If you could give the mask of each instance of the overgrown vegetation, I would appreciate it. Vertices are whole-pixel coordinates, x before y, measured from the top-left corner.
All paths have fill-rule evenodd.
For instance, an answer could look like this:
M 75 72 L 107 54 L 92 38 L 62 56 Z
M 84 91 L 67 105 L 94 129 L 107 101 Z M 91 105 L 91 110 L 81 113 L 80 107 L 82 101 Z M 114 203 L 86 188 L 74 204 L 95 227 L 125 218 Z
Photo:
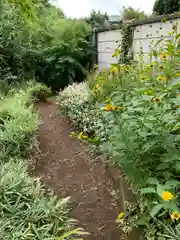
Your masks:
M 87 23 L 89 23 L 92 27 L 93 28 L 99 28 L 106 27 L 106 23 L 109 18 L 108 14 L 106 13 L 102 13 L 99 11 L 92 10 L 89 17 L 85 19 Z
M 121 18 L 123 21 L 134 20 L 132 19 L 137 20 L 142 20 L 147 18 L 148 16 L 145 12 L 140 10 L 141 9 L 135 9 L 132 7 L 123 7 L 122 11 L 121 12 Z
M 180 7 L 180 3 L 179 0 L 156 0 L 154 4 L 153 11 L 156 14 L 161 15 L 166 14 L 170 14 L 176 12 L 178 12 Z
M 82 229 L 75 229 L 73 230 L 71 221 L 69 221 L 67 216 L 68 212 L 67 204 L 70 198 L 60 200 L 54 196 L 51 192 L 47 193 L 42 187 L 38 179 L 35 179 L 28 176 L 27 167 L 24 158 L 35 143 L 37 129 L 39 122 L 37 114 L 33 109 L 32 103 L 40 96 L 39 101 L 43 95 L 43 101 L 50 93 L 50 89 L 43 85 L 33 85 L 29 83 L 29 85 L 26 90 L 13 90 L 6 96 L 1 96 L 0 105 L 0 155 L 1 159 L 0 164 L 0 239 L 6 240 L 33 239 L 49 239 L 54 240 L 77 239 L 77 236 L 84 234 Z
M 0 29 L 1 33 L 0 40 L 0 80 L 1 88 L 7 92 L 9 88 L 27 79 L 31 79 L 35 77 L 37 80 L 46 84 L 51 87 L 53 91 L 55 91 L 65 87 L 70 82 L 78 80 L 78 81 L 82 81 L 86 74 L 86 70 L 91 64 L 90 58 L 92 51 L 90 44 L 91 36 L 91 26 L 82 20 L 76 20 L 66 19 L 61 11 L 44 1 L 39 0 L 35 1 L 27 0 L 26 2 L 5 0 L 0 3 L 1 16 L 0 14 Z
M 171 40 L 160 40 L 151 42 L 153 51 L 149 53 L 149 62 L 147 65 L 143 60 L 143 55 L 138 63 L 134 62 L 130 64 L 113 64 L 109 70 L 103 70 L 99 75 L 98 71 L 93 71 L 89 76 L 87 82 L 89 89 L 89 97 L 83 98 L 84 94 L 77 97 L 74 95 L 65 100 L 59 97 L 59 107 L 62 112 L 72 120 L 76 127 L 79 127 L 79 132 L 72 132 L 69 136 L 77 136 L 84 141 L 93 141 L 101 152 L 106 155 L 108 160 L 116 166 L 120 167 L 129 183 L 132 185 L 137 198 L 137 204 L 133 205 L 127 204 L 125 211 L 118 216 L 117 222 L 124 231 L 126 237 L 133 227 L 142 228 L 142 233 L 143 239 L 170 239 L 174 240 L 179 239 L 179 221 L 180 217 L 179 200 L 179 188 L 180 184 L 179 177 L 179 162 L 180 158 L 179 151 L 180 146 L 179 117 L 180 95 L 179 91 L 180 87 L 180 35 L 177 31 L 177 22 L 172 25 Z M 122 53 L 117 49 L 113 55 L 115 57 Z

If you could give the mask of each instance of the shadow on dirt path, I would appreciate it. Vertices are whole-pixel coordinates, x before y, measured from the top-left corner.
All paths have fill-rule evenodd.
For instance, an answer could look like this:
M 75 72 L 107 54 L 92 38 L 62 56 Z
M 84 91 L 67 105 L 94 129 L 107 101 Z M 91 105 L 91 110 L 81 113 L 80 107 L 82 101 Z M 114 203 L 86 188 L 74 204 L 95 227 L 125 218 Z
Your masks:
M 36 176 L 40 177 L 43 184 L 54 191 L 58 196 L 63 197 L 71 196 L 72 205 L 72 209 L 69 216 L 79 221 L 78 226 L 82 227 L 92 235 L 85 239 L 92 240 L 121 240 L 119 229 L 116 227 L 115 220 L 121 209 L 119 205 L 120 200 L 113 186 L 113 182 L 107 172 L 107 168 L 103 166 L 97 158 L 90 153 L 87 146 L 76 139 L 71 139 L 69 136 L 70 127 L 65 119 L 56 115 L 56 107 L 55 103 L 39 103 L 37 106 L 37 110 L 39 110 L 40 118 L 42 122 L 39 128 L 40 154 L 36 159 L 33 166 L 33 172 L 31 166 L 31 173 Z

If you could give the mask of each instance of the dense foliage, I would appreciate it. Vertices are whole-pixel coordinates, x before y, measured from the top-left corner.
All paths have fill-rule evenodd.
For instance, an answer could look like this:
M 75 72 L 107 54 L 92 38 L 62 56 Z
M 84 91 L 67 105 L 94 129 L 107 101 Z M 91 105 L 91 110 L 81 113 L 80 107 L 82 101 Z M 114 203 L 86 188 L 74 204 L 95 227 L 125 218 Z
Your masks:
M 5 0 L 0 3 L 1 16 L 0 14 L 0 29 L 1 33 L 0 40 L 0 48 L 1 52 L 0 59 L 0 79 L 1 88 L 8 89 L 8 85 L 14 85 L 20 82 L 24 79 L 35 77 L 38 80 L 45 83 L 49 86 L 51 86 L 54 91 L 67 85 L 69 81 L 76 80 L 81 81 L 86 74 L 86 68 L 90 63 L 90 56 L 92 51 L 89 43 L 91 32 L 91 26 L 81 20 L 76 20 L 66 19 L 61 11 L 45 1 L 35 1 L 28 0 L 24 2 Z
M 156 0 L 154 4 L 153 11 L 155 13 L 159 15 L 168 14 L 176 12 L 178 12 L 180 7 L 180 3 L 179 0 Z
M 175 21 L 172 26 L 171 40 L 160 40 L 152 42 L 152 52 L 149 52 L 149 64 L 145 63 L 142 56 L 138 63 L 134 62 L 130 64 L 115 64 L 100 73 L 97 71 L 92 72 L 88 77 L 89 95 L 83 103 L 83 107 L 80 109 L 79 97 L 68 98 L 66 104 L 60 97 L 59 102 L 60 109 L 67 116 L 72 119 L 81 132 L 77 136 L 84 141 L 89 141 L 94 139 L 102 153 L 106 154 L 111 163 L 121 168 L 126 178 L 132 186 L 137 197 L 137 204 L 133 205 L 127 204 L 125 211 L 118 216 L 117 222 L 127 236 L 133 227 L 139 227 L 143 229 L 143 238 L 148 240 L 155 239 L 161 240 L 166 239 L 170 239 L 174 240 L 179 239 L 179 230 L 180 226 L 178 222 L 180 215 L 179 189 L 180 185 L 179 176 L 180 167 L 179 163 L 180 157 L 180 134 L 179 129 L 180 83 L 179 79 L 180 75 L 180 35 L 177 31 L 177 24 Z M 112 56 L 115 57 L 122 52 L 117 48 Z M 71 133 L 70 136 L 76 135 Z
M 98 28 L 105 27 L 106 25 L 106 23 L 109 18 L 107 14 L 108 13 L 102 13 L 99 11 L 92 10 L 89 17 L 85 19 L 87 20 L 86 21 L 93 27 L 91 28 Z
M 132 19 L 137 20 L 142 20 L 147 18 L 147 14 L 145 12 L 138 9 L 134 9 L 133 7 L 123 7 L 122 11 L 121 12 L 121 18 L 123 21 L 132 20 Z
M 37 129 L 39 122 L 37 113 L 33 109 L 32 103 L 36 100 L 38 96 L 43 96 L 43 99 L 50 94 L 50 89 L 43 85 L 38 84 L 37 86 L 29 83 L 27 90 L 13 90 L 5 97 L 1 95 L 0 104 L 0 147 L 1 151 L 0 156 L 0 238 L 4 240 L 34 239 L 45 239 L 54 240 L 75 239 L 83 233 L 82 229 L 72 229 L 71 223 L 68 219 L 68 210 L 67 205 L 69 198 L 63 199 L 59 199 L 50 192 L 48 194 L 42 187 L 39 180 L 32 178 L 28 175 L 27 166 L 23 158 L 36 142 Z

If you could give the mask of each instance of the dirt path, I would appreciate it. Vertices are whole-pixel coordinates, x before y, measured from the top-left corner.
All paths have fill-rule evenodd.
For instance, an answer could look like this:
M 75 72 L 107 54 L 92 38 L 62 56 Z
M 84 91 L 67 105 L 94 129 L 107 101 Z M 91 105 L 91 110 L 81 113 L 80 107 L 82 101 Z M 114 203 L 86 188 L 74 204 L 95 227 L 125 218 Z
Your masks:
M 43 184 L 49 188 L 53 189 L 58 196 L 63 197 L 72 196 L 72 209 L 69 215 L 79 221 L 78 226 L 82 227 L 92 235 L 85 239 L 92 240 L 120 240 L 120 233 L 115 224 L 115 220 L 120 210 L 121 210 L 113 186 L 113 182 L 109 176 L 105 167 L 98 161 L 96 157 L 90 154 L 86 145 L 75 139 L 71 139 L 69 136 L 70 129 L 67 122 L 62 118 L 56 115 L 56 105 L 53 103 L 40 103 L 37 107 L 40 112 L 40 117 L 42 121 L 39 131 L 41 153 L 38 159 L 36 159 L 36 164 L 33 173 L 34 174 L 41 177 Z

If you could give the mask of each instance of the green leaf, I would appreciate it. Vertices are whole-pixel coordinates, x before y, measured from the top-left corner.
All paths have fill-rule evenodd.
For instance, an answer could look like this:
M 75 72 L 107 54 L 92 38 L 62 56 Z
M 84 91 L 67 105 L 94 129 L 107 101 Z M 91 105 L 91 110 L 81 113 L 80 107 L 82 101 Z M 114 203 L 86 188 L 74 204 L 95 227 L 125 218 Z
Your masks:
M 150 188 L 144 188 L 140 190 L 141 192 L 141 194 L 153 193 L 157 193 L 156 192 L 155 188 L 154 188 L 148 187 Z
M 157 194 L 161 197 L 162 196 L 162 192 L 164 192 L 165 191 L 163 186 L 159 184 L 157 186 L 156 192 L 157 190 Z
M 164 186 L 165 189 L 169 190 L 180 186 L 180 182 L 176 180 L 170 180 L 166 182 Z
M 167 163 L 161 163 L 157 168 L 157 170 L 164 170 L 169 168 L 169 164 Z
M 175 163 L 175 169 L 179 171 L 180 171 L 180 162 L 179 161 Z
M 137 225 L 142 226 L 148 226 L 149 222 L 149 218 L 146 216 L 141 217 L 137 222 Z
M 148 178 L 147 181 L 147 183 L 156 185 L 160 183 L 159 182 L 156 178 Z
M 168 204 L 168 208 L 172 210 L 174 212 L 179 212 L 179 208 L 178 207 L 174 201 L 172 201 Z
M 163 204 L 159 204 L 155 206 L 154 206 L 152 210 L 151 211 L 150 215 L 153 217 L 155 217 L 157 214 L 164 206 Z
M 65 233 L 61 236 L 55 239 L 58 240 L 65 240 L 69 237 L 71 237 L 75 235 L 89 235 L 89 233 L 85 232 L 84 231 L 82 228 L 77 228 L 79 229 L 76 229 L 69 231 Z
M 176 36 L 176 39 L 180 38 L 180 34 L 179 32 Z

